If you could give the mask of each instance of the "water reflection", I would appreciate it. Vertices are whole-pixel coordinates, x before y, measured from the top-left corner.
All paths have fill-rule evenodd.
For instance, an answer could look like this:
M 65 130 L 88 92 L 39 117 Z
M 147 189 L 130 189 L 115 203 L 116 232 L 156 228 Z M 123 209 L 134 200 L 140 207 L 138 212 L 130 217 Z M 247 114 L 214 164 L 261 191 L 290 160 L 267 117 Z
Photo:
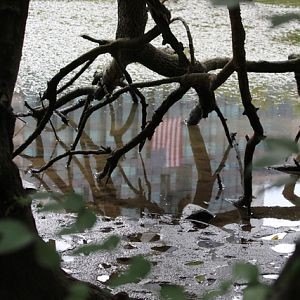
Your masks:
M 144 212 L 179 214 L 188 202 L 197 204 L 207 208 L 214 213 L 220 213 L 223 223 L 241 219 L 239 215 L 226 198 L 238 198 L 242 192 L 238 161 L 234 150 L 229 148 L 220 124 L 214 115 L 201 122 L 200 127 L 187 127 L 184 123 L 184 119 L 194 105 L 195 95 L 189 92 L 180 103 L 176 104 L 166 116 L 164 121 L 151 142 L 147 142 L 141 154 L 135 149 L 128 153 L 120 162 L 107 186 L 100 182 L 96 182 L 93 175 L 97 171 L 101 171 L 105 163 L 105 156 L 74 157 L 70 168 L 65 169 L 66 160 L 59 161 L 44 173 L 29 179 L 47 190 L 64 192 L 73 191 L 83 194 L 90 205 L 103 214 L 114 217 L 120 214 L 137 217 Z M 105 6 L 99 19 L 99 5 L 97 1 L 85 1 L 85 13 L 83 13 L 78 1 L 32 1 L 28 23 L 22 63 L 18 80 L 19 91 L 15 94 L 14 105 L 17 110 L 23 110 L 23 100 L 34 102 L 38 93 L 58 69 L 92 47 L 89 43 L 77 37 L 83 33 L 110 39 L 114 35 L 116 8 L 115 3 L 110 1 L 102 1 L 101 5 Z M 280 133 L 293 138 L 299 127 L 298 116 L 294 103 L 298 100 L 292 74 L 256 76 L 250 73 L 250 81 L 252 85 L 253 97 L 261 108 L 259 113 L 267 135 L 276 135 Z M 87 124 L 79 145 L 79 149 L 96 149 L 101 145 L 115 147 L 120 147 L 140 131 L 141 119 L 141 107 L 131 103 L 130 95 L 124 95 L 120 100 L 112 105 L 94 113 Z M 173 14 L 189 18 L 192 31 L 195 37 L 196 57 L 202 59 L 231 54 L 229 22 L 222 8 L 211 7 L 204 1 L 191 0 L 188 7 L 181 0 L 170 3 Z M 278 12 L 276 6 L 251 5 L 243 8 L 244 19 L 247 26 L 247 43 L 249 59 L 285 59 L 288 55 L 287 46 L 274 41 L 274 36 L 287 30 L 289 24 L 270 32 L 269 21 L 264 17 Z M 70 113 L 70 126 L 61 123 L 60 119 L 54 115 L 52 121 L 60 138 L 60 143 L 56 139 L 50 127 L 16 160 L 23 171 L 45 164 L 49 159 L 65 152 L 75 138 L 80 113 Z M 241 116 L 243 111 L 236 95 L 236 82 L 234 78 L 217 91 L 217 101 L 227 120 L 230 130 L 237 131 L 238 148 L 242 155 L 245 145 L 244 135 L 249 133 L 249 125 L 247 119 Z M 288 207 L 290 202 L 284 202 L 283 197 L 294 203 L 298 200 L 296 178 L 295 183 L 285 187 L 283 191 L 265 190 L 254 202 L 257 216 L 280 215 L 277 211 L 260 209 L 266 205 L 284 205 L 281 215 L 291 217 L 293 207 Z M 148 89 L 145 96 L 149 102 L 148 110 L 149 118 L 157 107 L 170 91 L 170 87 Z M 254 172 L 254 189 L 258 190 L 276 180 L 279 175 L 262 170 Z M 14 144 L 19 145 L 31 133 L 35 126 L 35 122 L 29 119 L 27 125 L 18 120 Z M 154 75 L 133 65 L 128 69 L 134 80 L 151 79 Z M 175 26 L 174 31 L 181 41 L 185 41 L 186 32 Z M 191 5 L 206 18 L 199 20 L 197 14 L 191 14 Z M 94 69 L 92 68 L 80 84 L 89 82 Z M 216 180 L 218 172 L 225 188 L 220 190 Z M 258 156 L 265 151 L 261 144 L 256 151 Z M 289 47 L 289 51 L 296 52 L 298 47 Z M 163 139 L 166 132 L 173 140 Z M 104 65 L 109 58 L 105 57 L 100 63 Z M 296 9 L 283 8 L 286 13 Z M 48 33 L 51 22 L 51 35 Z M 66 43 L 67 47 L 60 46 Z
M 193 203 L 209 209 L 214 213 L 223 213 L 233 211 L 233 206 L 224 199 L 229 198 L 236 198 L 242 194 L 241 181 L 238 162 L 235 150 L 229 147 L 222 129 L 216 116 L 212 116 L 205 120 L 199 126 L 187 127 L 184 122 L 184 116 L 188 115 L 193 103 L 187 99 L 188 95 L 182 102 L 175 105 L 166 116 L 154 135 L 152 140 L 146 143 L 142 153 L 138 153 L 138 149 L 134 149 L 124 156 L 106 186 L 103 182 L 97 182 L 94 177 L 94 173 L 104 167 L 106 156 L 80 156 L 74 157 L 70 168 L 65 168 L 66 159 L 59 161 L 43 173 L 34 176 L 34 180 L 37 185 L 49 191 L 70 192 L 78 192 L 84 195 L 89 205 L 103 214 L 113 217 L 120 215 L 139 217 L 145 212 L 159 214 L 166 213 L 179 214 L 188 203 Z M 119 101 L 102 110 L 95 113 L 88 122 L 80 142 L 79 148 L 84 150 L 96 149 L 101 145 L 115 147 L 121 147 L 139 132 L 141 123 L 141 107 L 131 102 L 129 95 L 124 95 Z M 75 137 L 77 124 L 80 112 L 70 114 L 70 126 L 60 124 L 60 120 L 54 116 L 52 120 L 61 141 L 56 140 L 50 127 L 22 154 L 22 159 L 18 158 L 18 163 L 25 173 L 30 167 L 38 167 L 43 165 L 50 159 L 65 152 L 69 147 Z M 279 200 L 281 206 L 292 206 L 284 203 L 281 198 L 284 197 L 291 201 L 295 201 L 295 188 L 297 179 L 293 182 L 285 187 L 282 192 L 275 188 L 266 190 L 254 202 L 256 206 L 277 206 Z M 14 143 L 18 144 L 30 134 L 35 125 L 35 121 L 29 120 L 26 126 L 19 120 Z M 149 108 L 149 117 L 153 114 L 155 103 L 164 97 L 166 93 L 163 89 L 160 94 L 151 89 L 146 95 L 150 103 Z M 223 109 L 227 116 L 231 116 L 230 123 L 240 122 L 239 117 L 240 109 L 236 115 L 237 106 L 227 104 Z M 255 175 L 254 180 L 263 181 L 258 184 L 260 188 L 264 182 L 266 187 L 274 175 L 262 170 Z M 239 134 L 240 138 L 238 147 L 242 154 L 244 147 L 244 140 Z M 221 189 L 217 181 L 217 174 L 219 174 L 225 189 Z M 21 104 L 19 95 L 15 95 L 16 106 Z M 248 129 L 245 121 L 245 128 L 239 127 L 241 132 Z M 237 214 L 233 219 L 241 217 Z M 231 212 L 228 216 L 232 217 Z

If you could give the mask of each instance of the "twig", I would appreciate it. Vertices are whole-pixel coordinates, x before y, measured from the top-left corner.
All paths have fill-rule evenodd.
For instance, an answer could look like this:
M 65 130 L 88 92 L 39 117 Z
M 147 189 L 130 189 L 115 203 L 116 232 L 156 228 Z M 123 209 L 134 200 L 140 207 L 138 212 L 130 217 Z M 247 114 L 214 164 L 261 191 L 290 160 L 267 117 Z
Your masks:
M 300 130 L 299 130 L 295 138 L 295 143 L 298 143 L 300 136 Z
M 219 164 L 219 165 L 213 174 L 212 177 L 216 177 L 217 175 L 221 173 L 221 172 L 225 166 L 225 164 L 228 158 L 228 156 L 232 147 L 229 145 L 224 153 L 223 157 L 220 163 Z
M 82 38 L 92 42 L 96 43 L 100 45 L 105 45 L 111 42 L 111 41 L 99 39 L 96 39 L 87 35 L 83 34 L 85 35 L 81 35 Z
M 51 127 L 53 131 L 56 141 L 60 141 L 60 138 L 58 136 L 52 121 L 50 117 L 49 122 Z M 43 109 L 45 109 L 43 101 L 41 101 L 41 102 Z
M 189 62 L 185 54 L 184 53 L 184 49 L 182 43 L 179 42 L 170 29 L 169 25 L 171 17 L 171 14 L 167 8 L 158 0 L 146 0 L 148 6 L 153 19 L 159 28 L 162 34 L 163 38 L 163 42 L 164 44 L 168 43 L 174 50 L 177 54 L 180 62 L 188 67 L 190 63 Z
M 107 160 L 106 164 L 102 172 L 96 174 L 97 178 L 100 179 L 107 177 L 107 183 L 120 158 L 126 153 L 132 149 L 146 139 L 146 138 L 151 139 L 157 126 L 159 125 L 163 117 L 170 107 L 182 98 L 189 89 L 189 87 L 185 86 L 180 86 L 168 96 L 166 100 L 160 105 L 153 115 L 152 119 L 146 126 L 144 130 L 143 130 L 126 144 L 126 145 L 119 149 L 115 150 L 112 154 Z
M 224 186 L 223 186 L 221 178 L 219 173 L 216 174 L 218 186 L 219 190 L 223 190 L 224 188 Z
M 48 82 L 48 87 L 46 91 L 45 96 L 49 101 L 49 105 L 47 110 L 44 116 L 38 124 L 38 125 L 35 131 L 29 136 L 25 142 L 16 149 L 12 155 L 12 157 L 14 157 L 18 155 L 28 147 L 43 130 L 50 119 L 51 116 L 54 110 L 56 99 L 56 89 L 58 84 L 60 80 L 60 73 L 57 74 L 59 74 L 52 78 L 53 79 Z
M 86 98 L 83 111 L 80 117 L 77 134 L 75 139 L 72 145 L 70 150 L 73 151 L 75 150 L 79 141 L 83 131 L 86 123 L 85 116 L 86 111 L 89 109 L 91 102 L 93 99 L 94 98 L 93 95 L 90 95 L 86 97 Z M 70 164 L 72 159 L 72 155 L 70 155 L 68 160 L 67 163 L 67 168 Z
M 195 64 L 195 54 L 193 40 L 190 30 L 190 29 L 187 23 L 184 19 L 180 17 L 176 17 L 176 18 L 171 19 L 170 23 L 171 23 L 178 20 L 179 21 L 181 21 L 185 28 L 186 29 L 187 35 L 189 42 L 189 47 L 191 62 L 191 64 L 192 68 Z
M 38 169 L 31 169 L 31 172 L 37 174 L 35 173 L 40 173 L 42 172 L 51 166 L 57 161 L 63 158 L 68 156 L 79 155 L 94 155 L 109 154 L 111 153 L 111 149 L 109 148 L 104 148 L 97 150 L 74 150 L 76 151 L 70 150 L 54 158 L 49 161 L 45 165 Z
M 57 94 L 59 94 L 73 84 L 88 68 L 94 61 L 97 58 L 93 58 L 93 59 L 87 61 L 85 65 L 83 65 L 81 69 L 75 74 L 73 78 L 70 79 L 67 83 L 57 90 Z
M 225 119 L 221 111 L 217 105 L 216 104 L 215 110 L 219 118 L 220 119 L 224 129 L 226 137 L 227 137 L 228 142 L 231 147 L 233 147 L 231 138 L 227 124 L 227 119 Z
M 241 156 L 240 151 L 238 147 L 238 143 L 237 143 L 235 138 L 236 134 L 237 133 L 232 133 L 231 136 L 232 141 L 234 149 L 235 149 L 237 161 L 238 161 L 239 168 L 241 179 L 241 183 L 245 182 L 244 181 L 244 172 Z
M 150 181 L 149 181 L 146 170 L 145 164 L 142 156 L 140 152 L 139 155 L 139 156 L 141 160 L 142 165 L 143 173 L 147 188 L 148 188 L 148 201 L 151 201 L 151 190 L 152 190 Z
M 64 115 L 66 115 L 71 112 L 75 110 L 84 106 L 85 102 L 86 99 L 81 99 L 77 101 L 75 101 L 77 102 L 73 104 L 60 110 L 59 112 Z

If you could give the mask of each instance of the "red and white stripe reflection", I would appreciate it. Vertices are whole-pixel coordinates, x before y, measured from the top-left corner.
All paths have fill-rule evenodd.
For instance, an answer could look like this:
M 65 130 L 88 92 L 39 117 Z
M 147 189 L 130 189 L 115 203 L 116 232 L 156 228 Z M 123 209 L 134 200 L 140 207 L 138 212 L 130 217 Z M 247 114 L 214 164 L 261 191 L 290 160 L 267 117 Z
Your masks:
M 151 147 L 152 151 L 159 150 L 165 150 L 165 167 L 176 167 L 180 166 L 182 157 L 182 125 L 181 127 L 182 117 L 175 117 L 173 118 L 167 118 L 163 120 L 155 131 L 151 141 Z

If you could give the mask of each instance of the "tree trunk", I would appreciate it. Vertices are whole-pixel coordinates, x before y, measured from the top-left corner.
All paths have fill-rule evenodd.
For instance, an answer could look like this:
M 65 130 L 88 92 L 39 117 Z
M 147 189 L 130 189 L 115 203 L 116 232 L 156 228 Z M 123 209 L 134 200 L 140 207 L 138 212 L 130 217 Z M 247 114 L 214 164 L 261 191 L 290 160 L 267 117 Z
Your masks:
M 12 160 L 13 144 L 12 140 L 14 132 L 15 120 L 11 105 L 12 97 L 21 59 L 22 49 L 29 4 L 29 0 L 0 0 L 0 7 L 0 117 L 0 193 L 1 197 L 0 208 L 0 220 L 9 219 L 20 221 L 31 230 L 37 241 L 42 242 L 37 232 L 30 205 L 23 206 L 18 202 L 18 198 L 26 196 L 19 173 L 19 170 Z M 37 261 L 35 253 L 35 241 L 28 246 L 20 250 L 4 255 L 0 255 L 0 299 L 7 300 L 60 300 L 65 299 L 69 292 L 69 288 L 76 280 L 67 275 L 60 269 L 49 269 L 41 266 Z M 106 292 L 102 292 L 99 288 L 89 284 L 90 288 L 90 295 L 89 299 L 113 299 L 113 296 Z

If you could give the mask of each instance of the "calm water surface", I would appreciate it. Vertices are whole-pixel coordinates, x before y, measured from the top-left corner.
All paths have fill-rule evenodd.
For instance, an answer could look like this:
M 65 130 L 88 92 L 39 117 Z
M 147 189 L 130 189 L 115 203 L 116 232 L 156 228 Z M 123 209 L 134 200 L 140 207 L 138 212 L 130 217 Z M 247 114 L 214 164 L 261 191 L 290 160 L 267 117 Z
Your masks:
M 47 190 L 63 192 L 73 191 L 83 194 L 90 205 L 103 214 L 114 217 L 120 215 L 138 217 L 144 213 L 164 213 L 179 214 L 188 203 L 198 204 L 216 213 L 223 213 L 234 209 L 226 199 L 237 199 L 242 193 L 239 165 L 235 150 L 229 148 L 221 124 L 215 114 L 202 121 L 199 126 L 187 127 L 184 122 L 196 101 L 196 95 L 190 92 L 170 110 L 152 140 L 146 143 L 141 153 L 136 149 L 129 152 L 120 162 L 107 185 L 94 179 L 93 174 L 102 169 L 105 163 L 105 156 L 75 157 L 69 169 L 65 168 L 66 161 L 62 160 L 40 175 L 31 177 L 27 174 L 26 179 Z M 19 111 L 23 109 L 22 101 L 37 102 L 39 92 L 45 89 L 46 83 L 62 66 L 95 46 L 79 37 L 85 33 L 103 39 L 112 39 L 116 26 L 116 1 L 53 1 L 32 1 L 28 23 L 22 64 L 18 80 L 15 107 Z M 254 101 L 260 108 L 259 113 L 267 135 L 280 135 L 294 138 L 299 128 L 299 108 L 293 74 L 263 75 L 250 74 L 250 78 Z M 188 7 L 181 1 L 171 2 L 170 7 L 174 16 L 181 16 L 188 20 L 194 37 L 197 59 L 205 59 L 221 56 L 230 56 L 231 47 L 228 15 L 224 7 L 212 8 L 207 1 L 191 0 Z M 112 105 L 94 113 L 88 123 L 78 149 L 95 149 L 100 146 L 120 147 L 139 132 L 141 123 L 141 107 L 132 103 L 130 96 L 126 94 Z M 275 29 L 271 28 L 268 16 L 274 13 L 295 11 L 295 8 L 266 5 L 244 5 L 243 14 L 247 36 L 248 60 L 285 60 L 290 53 L 297 52 L 298 46 L 280 42 L 276 37 L 285 36 L 299 25 L 292 23 Z M 50 127 L 16 160 L 25 174 L 28 168 L 41 166 L 51 158 L 63 153 L 73 142 L 77 132 L 71 127 L 65 126 L 54 116 L 52 120 L 62 141 L 57 143 Z M 235 75 L 217 93 L 217 101 L 226 118 L 231 132 L 236 132 L 239 151 L 243 154 L 246 134 L 252 133 L 239 101 Z M 256 170 L 254 174 L 255 206 L 292 206 L 300 187 L 297 183 L 288 192 L 282 188 L 274 188 L 260 192 L 284 175 L 266 170 Z M 165 86 L 143 90 L 149 103 L 148 112 L 149 117 L 175 86 Z M 15 141 L 17 145 L 28 136 L 35 127 L 35 122 L 29 119 L 26 125 L 19 121 Z M 158 76 L 134 64 L 128 69 L 136 81 L 152 79 Z M 89 69 L 77 85 L 90 83 L 97 64 Z M 179 24 L 174 24 L 172 28 L 185 44 L 185 33 Z M 215 171 L 221 167 L 220 175 L 224 189 L 219 191 Z M 70 115 L 73 128 L 77 127 L 80 111 Z M 100 68 L 109 62 L 110 56 L 102 56 L 97 62 Z M 257 152 L 258 156 L 265 154 L 261 145 Z M 157 40 L 154 44 L 159 45 L 161 41 Z

